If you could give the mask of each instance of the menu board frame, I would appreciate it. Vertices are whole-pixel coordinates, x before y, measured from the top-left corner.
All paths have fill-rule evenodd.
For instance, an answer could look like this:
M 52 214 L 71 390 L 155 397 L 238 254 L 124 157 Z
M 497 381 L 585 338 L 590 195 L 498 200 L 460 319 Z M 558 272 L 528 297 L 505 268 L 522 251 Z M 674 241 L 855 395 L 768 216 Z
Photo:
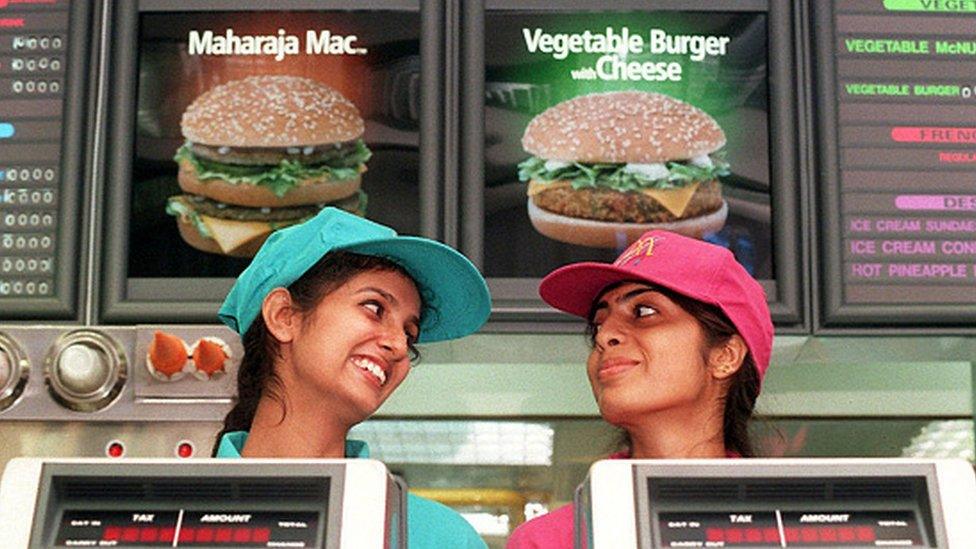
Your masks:
M 803 176 L 800 154 L 806 140 L 803 135 L 800 93 L 797 14 L 792 3 L 766 0 L 733 1 L 669 0 L 649 4 L 638 0 L 623 0 L 612 4 L 599 0 L 520 1 L 514 0 L 464 0 L 460 8 L 460 18 L 463 31 L 459 45 L 462 70 L 459 91 L 460 101 L 459 188 L 458 209 L 461 213 L 457 230 L 459 249 L 481 268 L 484 262 L 484 180 L 485 36 L 485 12 L 492 10 L 547 12 L 573 12 L 590 11 L 613 12 L 638 11 L 763 11 L 768 13 L 769 97 L 770 187 L 774 188 L 772 205 L 775 216 L 772 226 L 776 280 L 764 282 L 773 319 L 779 333 L 808 333 L 810 323 L 806 298 L 809 257 L 805 235 L 807 226 L 803 201 L 807 195 L 807 178 Z M 577 321 L 550 308 L 538 296 L 538 278 L 499 278 L 489 277 L 488 282 L 493 298 L 493 314 L 489 329 L 496 331 L 532 331 L 553 332 L 578 330 Z
M 4 320 L 77 320 L 79 313 L 79 301 L 88 279 L 85 271 L 86 263 L 79 260 L 84 245 L 89 216 L 82 208 L 90 188 L 88 184 L 91 150 L 90 128 L 86 114 L 95 81 L 90 78 L 92 63 L 92 36 L 98 36 L 97 26 L 92 26 L 94 7 L 90 2 L 76 1 L 69 4 L 69 25 L 67 32 L 66 70 L 64 74 L 66 94 L 63 98 L 63 107 L 60 164 L 60 179 L 57 189 L 57 225 L 55 237 L 56 252 L 52 255 L 54 273 L 52 295 L 48 297 L 13 297 L 0 299 L 0 317 Z M 17 6 L 23 11 L 8 14 L 44 14 L 39 8 Z
M 970 335 L 976 333 L 976 327 L 973 323 L 974 304 L 850 304 L 844 300 L 844 235 L 840 173 L 840 149 L 836 85 L 834 0 L 827 2 L 810 2 L 810 26 L 819 30 L 810 37 L 815 99 L 811 107 L 816 114 L 817 197 L 812 203 L 815 210 L 817 240 L 814 244 L 817 254 L 814 279 L 818 281 L 818 309 L 814 311 L 814 331 L 821 334 L 862 332 L 902 334 L 937 333 Z
M 440 123 L 443 113 L 442 73 L 439 68 L 443 54 L 442 40 L 443 26 L 438 19 L 438 2 L 415 0 L 368 0 L 352 6 L 340 0 L 283 0 L 272 3 L 261 0 L 206 0 L 189 4 L 173 0 L 141 0 L 137 3 L 116 0 L 112 3 L 112 34 L 109 54 L 111 70 L 104 101 L 107 106 L 106 154 L 101 160 L 104 166 L 106 194 L 103 228 L 98 246 L 101 251 L 101 289 L 99 318 L 106 323 L 155 322 L 216 322 L 216 310 L 234 282 L 234 278 L 128 278 L 128 231 L 115 229 L 129 224 L 130 182 L 135 141 L 134 128 L 138 63 L 136 48 L 130 46 L 138 42 L 138 24 L 140 13 L 156 11 L 183 12 L 201 11 L 358 11 L 383 10 L 420 12 L 421 87 L 425 91 L 421 96 L 419 173 L 422 235 L 432 238 L 440 237 L 442 209 Z

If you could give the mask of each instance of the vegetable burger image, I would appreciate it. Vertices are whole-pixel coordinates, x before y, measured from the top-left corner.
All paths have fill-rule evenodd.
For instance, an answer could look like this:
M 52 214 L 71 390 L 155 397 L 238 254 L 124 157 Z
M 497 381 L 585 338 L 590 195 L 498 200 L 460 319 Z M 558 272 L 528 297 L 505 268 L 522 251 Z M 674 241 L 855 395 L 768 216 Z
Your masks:
M 584 95 L 559 103 L 536 116 L 528 125 L 522 139 L 523 148 L 534 156 L 520 163 L 519 178 L 528 182 L 528 211 L 532 224 L 542 235 L 564 242 L 592 247 L 622 248 L 650 229 L 665 229 L 698 238 L 723 228 L 728 211 L 717 177 L 730 173 L 720 151 L 727 141 L 724 132 L 713 118 L 699 108 L 663 94 L 627 91 Z
M 190 245 L 202 251 L 237 257 L 253 256 L 272 231 L 304 221 L 329 204 L 364 216 L 366 195 L 360 190 L 360 177 L 371 154 L 363 142 L 364 122 L 356 106 L 334 89 L 313 80 L 301 77 L 265 75 L 227 82 L 199 95 L 184 112 L 181 122 L 182 135 L 187 139 L 174 158 L 179 164 L 178 182 L 185 194 L 168 198 L 167 213 L 176 217 L 181 237 Z

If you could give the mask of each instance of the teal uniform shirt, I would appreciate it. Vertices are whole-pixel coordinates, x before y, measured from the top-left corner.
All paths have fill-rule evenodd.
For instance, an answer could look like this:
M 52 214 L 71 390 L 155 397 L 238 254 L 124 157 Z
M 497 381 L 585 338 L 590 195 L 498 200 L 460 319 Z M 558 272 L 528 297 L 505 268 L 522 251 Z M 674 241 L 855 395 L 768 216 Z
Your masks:
M 453 510 L 441 504 L 412 494 L 408 494 L 407 509 L 408 549 L 442 549 L 447 548 L 470 549 L 487 549 L 486 545 L 469 523 Z M 217 453 L 218 458 L 240 458 L 248 433 L 243 431 L 226 433 L 221 439 Z M 369 458 L 369 448 L 365 442 L 356 440 L 346 440 L 345 452 L 346 458 Z

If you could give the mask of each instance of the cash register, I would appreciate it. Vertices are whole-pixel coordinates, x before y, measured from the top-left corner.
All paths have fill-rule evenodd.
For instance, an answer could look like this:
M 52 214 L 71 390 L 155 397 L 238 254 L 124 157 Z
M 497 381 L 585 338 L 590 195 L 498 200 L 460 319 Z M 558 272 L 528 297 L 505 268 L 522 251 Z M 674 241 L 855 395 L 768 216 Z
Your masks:
M 576 493 L 576 547 L 626 549 L 735 547 L 740 548 L 842 547 L 846 548 L 897 547 L 959 549 L 976 547 L 976 480 L 971 463 L 960 460 L 850 459 L 722 459 L 718 460 L 606 460 L 595 463 Z
M 222 547 L 261 547 L 355 549 L 406 547 L 406 487 L 377 460 L 298 460 L 56 459 L 16 458 L 7 464 L 0 486 L 0 544 L 5 548 L 117 547 L 122 548 L 177 547 L 213 548 Z

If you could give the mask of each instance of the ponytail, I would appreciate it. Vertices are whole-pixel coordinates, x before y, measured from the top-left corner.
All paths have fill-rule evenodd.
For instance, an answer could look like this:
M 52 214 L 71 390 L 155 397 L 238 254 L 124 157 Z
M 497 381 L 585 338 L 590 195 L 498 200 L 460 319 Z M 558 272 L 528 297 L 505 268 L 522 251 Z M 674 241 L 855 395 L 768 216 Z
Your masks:
M 757 370 L 750 352 L 745 358 L 740 368 L 732 378 L 725 396 L 723 415 L 723 434 L 726 451 L 735 454 L 739 457 L 754 457 L 755 453 L 749 433 L 749 424 L 760 389 L 760 383 Z
M 227 433 L 238 431 L 249 431 L 259 403 L 266 390 L 273 399 L 279 399 L 275 390 L 279 387 L 280 380 L 272 369 L 278 354 L 277 342 L 267 329 L 263 319 L 259 314 L 243 337 L 244 355 L 238 368 L 237 379 L 237 401 L 235 405 L 225 417 L 223 428 L 216 436 L 211 455 L 216 457 L 221 439 Z

